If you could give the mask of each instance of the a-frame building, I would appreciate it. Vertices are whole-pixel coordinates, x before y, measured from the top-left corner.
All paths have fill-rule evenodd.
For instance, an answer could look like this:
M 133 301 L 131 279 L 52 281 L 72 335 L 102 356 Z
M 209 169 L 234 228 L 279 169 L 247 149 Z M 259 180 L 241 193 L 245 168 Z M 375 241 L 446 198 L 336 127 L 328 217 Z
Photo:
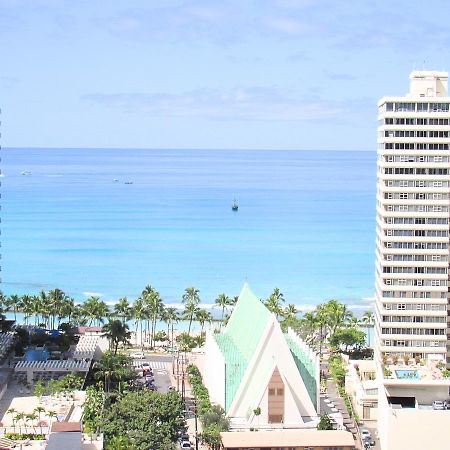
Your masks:
M 304 428 L 315 427 L 317 423 L 317 408 L 319 396 L 319 358 L 293 332 L 283 333 L 277 319 L 253 293 L 245 283 L 236 305 L 226 327 L 219 333 L 211 333 L 207 335 L 205 349 L 204 381 L 210 393 L 211 401 L 223 406 L 233 428 Z

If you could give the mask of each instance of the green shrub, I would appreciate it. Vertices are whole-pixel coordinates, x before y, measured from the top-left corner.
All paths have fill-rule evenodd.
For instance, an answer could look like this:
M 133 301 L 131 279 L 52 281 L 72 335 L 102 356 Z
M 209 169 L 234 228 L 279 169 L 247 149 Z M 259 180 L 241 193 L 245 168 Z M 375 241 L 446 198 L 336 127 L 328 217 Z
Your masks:
M 8 439 L 15 440 L 24 440 L 28 439 L 33 440 L 45 440 L 45 435 L 43 434 L 22 433 L 21 433 L 5 433 L 4 437 Z

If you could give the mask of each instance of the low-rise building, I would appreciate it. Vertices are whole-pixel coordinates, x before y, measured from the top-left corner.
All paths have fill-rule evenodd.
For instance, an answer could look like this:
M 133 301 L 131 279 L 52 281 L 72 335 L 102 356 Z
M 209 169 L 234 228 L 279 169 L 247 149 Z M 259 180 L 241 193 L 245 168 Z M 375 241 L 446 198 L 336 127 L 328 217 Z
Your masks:
M 221 439 L 224 450 L 283 450 L 287 449 L 292 450 L 352 450 L 356 449 L 355 442 L 351 433 L 346 431 L 322 431 L 300 430 L 285 430 L 281 431 L 238 432 L 225 432 L 221 433 Z
M 391 366 L 384 374 L 380 374 L 380 380 L 378 424 L 378 432 L 382 449 L 387 450 L 401 448 L 406 448 L 410 450 L 422 450 L 426 448 L 443 449 L 450 447 L 450 410 L 442 409 L 436 410 L 433 402 L 438 401 L 443 402 L 450 399 L 450 379 L 433 377 L 431 368 L 426 366 L 413 367 L 409 366 L 395 368 Z
M 345 389 L 351 399 L 354 408 L 360 419 L 365 421 L 372 420 L 376 420 L 378 416 L 378 383 L 376 380 L 376 368 L 374 360 L 347 360 L 347 373 L 345 379 Z

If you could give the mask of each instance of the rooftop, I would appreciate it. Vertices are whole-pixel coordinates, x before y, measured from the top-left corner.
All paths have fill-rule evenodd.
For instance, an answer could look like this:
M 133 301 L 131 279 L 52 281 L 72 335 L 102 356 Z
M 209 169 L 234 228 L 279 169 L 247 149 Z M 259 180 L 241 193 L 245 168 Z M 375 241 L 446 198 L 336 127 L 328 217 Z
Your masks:
M 261 447 L 265 448 L 276 447 L 297 447 L 312 446 L 337 447 L 354 446 L 355 442 L 351 433 L 346 431 L 330 431 L 296 430 L 283 430 L 285 431 L 233 432 L 221 432 L 222 443 L 225 448 L 244 447 Z
M 54 422 L 51 428 L 51 432 L 81 432 L 81 423 L 79 422 Z
M 394 362 L 391 358 L 387 358 L 384 371 L 384 382 L 387 383 L 393 383 L 391 382 L 406 384 L 413 383 L 417 383 L 433 385 L 438 384 L 450 384 L 450 378 L 446 377 L 448 372 L 445 369 L 445 365 L 441 362 L 430 360 L 428 361 L 422 360 L 418 362 L 411 358 L 406 361 L 400 358 Z
M 225 359 L 227 371 L 226 400 L 225 408 L 227 411 L 232 402 L 243 377 L 263 333 L 271 314 L 263 304 L 253 293 L 246 282 L 242 289 L 235 307 L 227 325 L 225 329 L 222 333 L 214 334 L 214 337 Z M 251 318 L 251 326 L 249 326 L 249 318 Z

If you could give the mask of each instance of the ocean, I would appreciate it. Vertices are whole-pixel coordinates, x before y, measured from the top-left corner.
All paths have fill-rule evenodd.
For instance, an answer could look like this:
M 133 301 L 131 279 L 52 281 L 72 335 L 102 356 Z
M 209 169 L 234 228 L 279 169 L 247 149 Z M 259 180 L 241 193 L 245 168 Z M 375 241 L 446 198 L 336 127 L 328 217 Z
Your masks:
M 166 303 L 180 303 L 185 287 L 193 286 L 199 289 L 203 304 L 211 304 L 221 291 L 231 296 L 237 295 L 246 280 L 258 297 L 265 298 L 278 286 L 287 301 L 306 309 L 333 297 L 359 309 L 368 309 L 374 290 L 376 152 L 321 151 L 79 149 L 1 149 L 2 161 L 1 288 L 5 294 L 32 294 L 58 287 L 81 302 L 89 295 L 99 295 L 103 300 L 112 302 L 123 296 L 133 301 L 147 284 L 154 285 Z M 234 197 L 240 206 L 237 212 L 230 210 Z

